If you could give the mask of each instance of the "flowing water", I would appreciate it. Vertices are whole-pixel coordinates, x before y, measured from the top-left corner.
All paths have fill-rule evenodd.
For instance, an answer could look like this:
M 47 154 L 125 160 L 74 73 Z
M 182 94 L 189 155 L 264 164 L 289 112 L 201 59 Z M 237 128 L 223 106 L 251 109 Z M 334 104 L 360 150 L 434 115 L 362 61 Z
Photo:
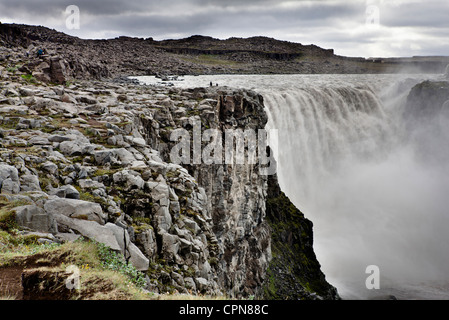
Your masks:
M 189 87 L 209 86 L 209 83 L 251 89 L 261 93 L 269 116 L 267 129 L 278 129 L 278 139 L 270 142 L 277 158 L 279 182 L 283 190 L 314 224 L 314 249 L 328 281 L 337 288 L 342 297 L 348 299 L 370 299 L 392 295 L 399 299 L 449 299 L 449 167 L 447 155 L 449 151 L 449 117 L 437 119 L 435 123 L 425 124 L 415 123 L 412 131 L 406 126 L 404 115 L 406 99 L 411 87 L 425 79 L 442 77 L 438 75 L 261 75 L 224 75 L 220 76 L 188 76 L 172 83 L 176 86 Z M 380 273 L 380 290 L 368 290 L 364 282 L 370 274 L 364 273 L 369 265 L 378 265 Z M 153 77 L 137 77 L 146 83 L 160 85 L 160 81 Z M 426 149 L 421 145 L 424 140 Z

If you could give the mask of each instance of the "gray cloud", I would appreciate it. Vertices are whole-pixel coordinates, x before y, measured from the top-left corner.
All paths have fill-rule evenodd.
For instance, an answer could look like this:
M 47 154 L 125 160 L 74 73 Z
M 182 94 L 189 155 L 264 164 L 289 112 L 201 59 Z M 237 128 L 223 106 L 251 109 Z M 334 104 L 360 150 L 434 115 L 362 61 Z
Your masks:
M 308 44 L 312 43 L 327 48 L 334 48 L 337 54 L 353 56 L 364 56 L 428 54 L 449 54 L 449 45 L 446 39 L 449 32 L 449 2 L 445 0 L 410 1 L 398 0 L 357 0 L 353 1 L 335 0 L 281 0 L 166 0 L 150 1 L 138 0 L 130 1 L 108 0 L 97 1 L 91 0 L 0 0 L 0 21 L 43 25 L 84 38 L 107 38 L 124 35 L 161 39 L 186 37 L 196 33 L 221 38 L 227 38 L 232 36 L 245 37 L 261 35 Z M 66 30 L 64 11 L 69 4 L 76 4 L 81 10 L 81 30 Z M 381 25 L 377 28 L 370 28 L 365 24 L 367 3 L 378 7 Z

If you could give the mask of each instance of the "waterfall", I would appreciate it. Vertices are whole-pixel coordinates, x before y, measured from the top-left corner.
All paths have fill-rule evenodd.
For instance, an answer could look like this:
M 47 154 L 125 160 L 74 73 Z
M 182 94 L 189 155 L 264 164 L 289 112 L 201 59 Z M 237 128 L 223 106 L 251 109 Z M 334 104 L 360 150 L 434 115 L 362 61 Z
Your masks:
M 441 285 L 449 269 L 449 236 L 446 231 L 449 224 L 449 201 L 447 195 L 449 189 L 448 166 L 443 165 L 438 167 L 419 160 L 416 154 L 416 142 L 408 137 L 403 115 L 407 94 L 416 81 L 406 80 L 382 90 L 374 85 L 355 82 L 342 84 L 329 82 L 324 85 L 320 82 L 277 90 L 264 90 L 263 94 L 269 115 L 268 128 L 278 128 L 278 140 L 270 143 L 277 143 L 278 172 L 280 185 L 287 194 L 314 224 L 314 247 L 328 281 L 336 286 L 344 298 L 369 298 L 384 293 L 406 298 L 421 298 L 430 296 L 425 294 L 407 295 L 404 291 L 413 291 L 410 286 L 425 283 L 435 289 L 434 280 Z M 376 265 L 380 268 L 382 291 L 376 292 L 370 291 L 365 287 L 366 269 L 368 265 Z M 447 150 L 447 139 L 438 147 Z M 444 123 L 446 134 L 449 123 Z

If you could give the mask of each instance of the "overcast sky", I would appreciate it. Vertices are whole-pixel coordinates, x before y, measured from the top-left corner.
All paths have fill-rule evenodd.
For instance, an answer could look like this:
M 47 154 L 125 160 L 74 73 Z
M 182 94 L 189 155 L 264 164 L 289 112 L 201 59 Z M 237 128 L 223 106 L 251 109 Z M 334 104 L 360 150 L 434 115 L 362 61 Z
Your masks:
M 179 38 L 200 34 L 223 39 L 234 37 L 266 36 L 306 44 L 315 44 L 326 49 L 333 48 L 336 54 L 348 56 L 361 56 L 365 57 L 380 56 L 449 55 L 449 0 L 289 0 L 126 0 L 0 0 L 0 21 L 4 23 L 21 23 L 46 26 L 82 38 L 111 38 L 122 35 L 142 37 L 152 37 L 157 40 Z M 79 29 L 67 28 L 66 21 L 69 16 L 66 12 L 67 5 L 76 5 L 80 11 Z

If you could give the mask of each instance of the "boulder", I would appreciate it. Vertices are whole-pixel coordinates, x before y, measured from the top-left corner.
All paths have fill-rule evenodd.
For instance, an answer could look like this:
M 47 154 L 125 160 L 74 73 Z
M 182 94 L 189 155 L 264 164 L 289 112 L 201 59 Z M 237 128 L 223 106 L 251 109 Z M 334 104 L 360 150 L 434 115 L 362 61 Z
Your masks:
M 32 191 L 41 191 L 40 183 L 39 180 L 38 176 L 30 174 L 25 174 L 20 177 L 20 187 L 21 191 L 25 192 Z
M 57 173 L 58 169 L 58 166 L 54 163 L 50 161 L 48 161 L 43 164 L 42 165 L 42 169 L 46 171 L 52 175 L 56 175 L 54 174 Z
M 104 165 L 108 163 L 115 164 L 120 164 L 127 165 L 131 164 L 136 160 L 132 153 L 124 148 L 120 148 L 118 149 L 110 149 L 95 151 L 94 156 L 96 163 L 100 165 Z
M 14 167 L 9 165 L 4 164 L 0 164 L 0 187 L 1 193 L 15 194 L 19 193 L 20 189 L 20 183 L 18 174 L 18 170 Z
M 56 214 L 60 214 L 64 215 L 68 217 L 90 221 L 94 221 L 102 225 L 104 224 L 107 218 L 106 214 L 103 213 L 101 206 L 97 203 L 89 202 L 81 200 L 73 199 L 61 198 L 57 198 L 46 201 L 44 208 L 47 213 Z
M 77 189 L 71 185 L 66 185 L 61 187 L 52 189 L 49 193 L 51 195 L 55 195 L 61 198 L 73 199 L 77 199 L 76 200 L 80 199 L 80 195 Z
M 20 186 L 19 182 L 15 181 L 10 178 L 8 178 L 4 180 L 3 181 L 1 189 L 1 193 L 8 194 L 16 194 L 20 192 Z
M 143 189 L 145 185 L 145 181 L 142 178 L 138 172 L 131 170 L 123 170 L 118 172 L 113 175 L 113 179 L 114 183 L 119 184 L 123 184 L 129 189 Z
M 19 226 L 28 228 L 35 231 L 50 233 L 56 233 L 58 230 L 56 221 L 51 213 L 46 212 L 41 208 L 35 205 L 27 205 L 14 208 L 16 218 L 16 222 Z
M 60 143 L 59 148 L 62 153 L 63 154 L 69 156 L 79 156 L 88 154 L 92 154 L 95 148 L 95 146 L 89 143 L 87 143 L 80 141 L 65 141 Z
M 83 236 L 101 243 L 116 251 L 121 252 L 121 248 L 117 241 L 114 233 L 108 228 L 103 225 L 101 225 L 94 221 L 90 221 L 71 218 L 65 215 L 59 213 L 54 215 L 58 225 L 66 229 L 72 230 L 82 235 Z

